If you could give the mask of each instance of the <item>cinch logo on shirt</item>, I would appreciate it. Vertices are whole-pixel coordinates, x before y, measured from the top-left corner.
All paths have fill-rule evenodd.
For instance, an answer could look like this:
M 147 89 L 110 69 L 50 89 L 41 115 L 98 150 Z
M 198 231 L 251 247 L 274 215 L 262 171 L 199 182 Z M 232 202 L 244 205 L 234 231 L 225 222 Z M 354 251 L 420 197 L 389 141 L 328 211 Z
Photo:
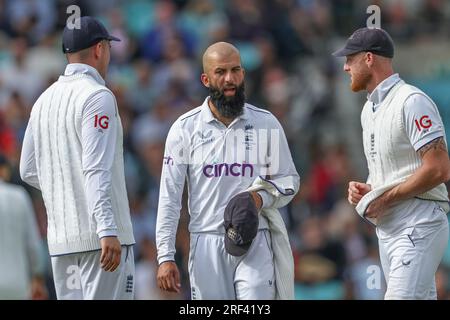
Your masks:
M 100 116 L 96 115 L 95 114 L 94 125 L 95 128 L 99 126 L 103 129 L 107 129 L 109 124 L 109 118 L 108 116 L 104 116 L 98 117 Z
M 163 157 L 163 164 L 169 165 L 173 165 L 174 163 L 173 158 L 170 156 L 167 156 Z
M 419 131 L 419 132 L 423 129 L 427 129 L 431 127 L 432 125 L 432 123 L 429 117 L 430 116 L 424 115 L 426 116 L 422 116 L 419 121 L 416 118 L 415 123 L 416 125 Z
M 253 165 L 246 163 L 241 164 L 237 163 L 230 164 L 224 163 L 220 163 L 222 164 L 207 165 L 203 167 L 203 173 L 206 177 L 210 178 L 223 176 L 223 175 L 227 176 L 231 175 L 236 177 L 240 176 L 244 176 L 249 173 L 249 177 L 253 177 L 254 170 Z

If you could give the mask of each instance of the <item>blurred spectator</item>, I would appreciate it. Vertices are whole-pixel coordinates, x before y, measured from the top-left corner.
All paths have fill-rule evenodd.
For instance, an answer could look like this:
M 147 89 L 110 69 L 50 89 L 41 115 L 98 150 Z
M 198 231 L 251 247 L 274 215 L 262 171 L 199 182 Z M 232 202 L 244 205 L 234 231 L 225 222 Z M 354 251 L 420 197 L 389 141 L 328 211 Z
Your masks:
M 29 115 L 29 109 L 24 102 L 22 97 L 20 96 L 18 92 L 12 92 L 9 100 L 5 103 L 4 108 L 4 114 L 6 122 L 10 124 L 16 133 L 19 133 L 16 137 L 17 141 L 22 141 L 25 129 L 24 125 Z
M 188 56 L 192 56 L 194 52 L 195 40 L 192 34 L 188 31 L 179 27 L 176 21 L 176 5 L 171 1 L 158 0 L 156 4 L 155 12 L 156 18 L 155 26 L 141 38 L 141 52 L 143 56 L 153 62 L 158 62 L 162 59 L 164 50 L 166 46 L 166 42 L 178 37 L 183 43 Z
M 136 48 L 134 43 L 127 33 L 126 31 L 124 18 L 122 13 L 119 8 L 112 8 L 108 13 L 108 18 L 110 26 L 107 30 L 111 30 L 111 35 L 118 37 L 121 41 L 115 46 L 111 46 L 111 59 L 112 63 L 121 64 L 127 63 L 131 54 Z
M 345 252 L 343 247 L 340 243 L 329 238 L 323 225 L 325 223 L 316 217 L 310 217 L 303 222 L 298 231 L 301 240 L 300 246 L 295 253 L 295 279 L 296 283 L 295 290 L 295 295 L 296 299 L 343 299 L 345 295 L 344 273 L 346 261 Z
M 313 155 L 312 166 L 306 178 L 305 184 L 309 187 L 305 191 L 306 200 L 310 205 L 313 213 L 321 215 L 326 215 L 337 200 L 337 181 L 335 180 L 334 173 L 329 165 L 328 160 L 332 157 L 327 157 L 328 150 L 324 150 L 312 149 Z
M 263 20 L 265 24 L 264 27 L 271 35 L 275 42 L 277 53 L 283 62 L 287 64 L 292 63 L 295 58 L 304 54 L 308 54 L 312 51 L 308 46 L 309 44 L 304 43 L 302 39 L 297 32 L 293 24 L 299 17 L 291 17 L 291 15 L 295 10 L 295 1 L 278 0 L 274 1 L 265 1 L 262 9 L 264 16 Z M 309 28 L 308 25 L 304 30 Z
M 56 12 L 53 0 L 6 0 L 6 17 L 9 21 L 11 27 L 12 35 L 25 37 L 33 44 L 37 43 L 47 34 L 51 31 L 55 24 L 56 20 Z
M 154 300 L 169 299 L 171 295 L 159 289 L 157 285 L 155 275 L 157 270 L 156 251 L 156 246 L 153 240 L 147 238 L 143 238 L 140 243 L 140 249 L 138 253 L 139 261 L 136 265 L 136 276 L 135 299 L 138 300 Z
M 141 114 L 151 110 L 154 105 L 153 102 L 156 98 L 158 92 L 156 88 L 156 84 L 153 80 L 153 69 L 150 63 L 147 60 L 141 59 L 134 62 L 133 65 L 135 75 L 135 79 L 133 84 L 127 92 L 127 100 L 130 101 L 130 105 L 134 112 L 138 114 Z
M 260 6 L 261 2 L 256 0 L 231 0 L 227 2 L 226 11 L 230 28 L 229 33 L 230 40 L 234 42 L 237 41 L 250 41 L 258 37 L 261 37 L 265 32 L 263 22 L 263 15 Z
M 7 19 L 7 15 L 6 0 L 0 0 L 0 31 L 7 32 L 5 33 L 11 34 L 12 32 L 10 28 L 9 20 Z
M 168 101 L 168 107 L 174 109 L 171 115 L 171 122 L 190 108 L 193 102 L 190 97 L 196 93 L 199 89 L 199 82 L 193 82 L 192 79 L 195 78 L 195 70 L 191 61 L 188 57 L 185 47 L 181 38 L 176 36 L 167 39 L 163 46 L 161 56 L 161 60 L 155 68 L 154 77 L 154 89 L 161 93 L 165 93 L 170 97 L 165 97 Z
M 11 44 L 11 61 L 5 61 L 0 74 L 0 81 L 5 88 L 10 92 L 17 91 L 23 98 L 30 109 L 35 100 L 38 96 L 43 86 L 43 79 L 38 76 L 27 63 L 28 51 L 28 46 L 26 38 L 15 38 Z
M 220 1 L 212 0 L 190 0 L 187 5 L 184 11 L 180 13 L 180 20 L 182 25 L 187 29 L 192 31 L 195 35 L 197 42 L 196 54 L 199 55 L 211 44 L 228 38 L 229 32 L 228 21 L 225 13 L 220 10 Z
M 32 74 L 34 74 L 40 79 L 49 83 L 53 83 L 55 76 L 63 73 L 65 66 L 67 62 L 65 57 L 61 53 L 59 44 L 60 45 L 59 33 L 50 33 L 42 38 L 38 46 L 30 47 L 27 55 L 26 64 Z
M 0 109 L 0 152 L 4 153 L 8 158 L 13 158 L 19 150 L 18 149 L 18 144 L 16 139 L 15 132 L 6 120 L 5 112 Z

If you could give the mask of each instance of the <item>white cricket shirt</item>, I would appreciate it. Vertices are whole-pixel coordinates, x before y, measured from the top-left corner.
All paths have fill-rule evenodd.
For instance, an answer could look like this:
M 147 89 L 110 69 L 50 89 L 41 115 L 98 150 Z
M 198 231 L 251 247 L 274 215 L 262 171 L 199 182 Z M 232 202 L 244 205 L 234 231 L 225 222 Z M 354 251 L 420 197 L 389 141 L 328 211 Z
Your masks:
M 433 140 L 440 137 L 445 137 L 444 127 L 440 116 L 437 109 L 429 97 L 420 91 L 416 93 L 413 93 L 405 100 L 403 110 L 403 121 L 405 132 L 410 144 L 416 151 Z M 436 202 L 414 198 L 403 201 L 389 210 L 389 213 L 379 220 L 377 231 L 378 236 L 382 238 L 388 237 L 405 228 L 421 223 L 426 223 L 430 220 L 430 216 L 434 210 Z M 393 74 L 378 85 L 372 93 L 368 95 L 368 102 L 372 104 L 372 111 L 376 113 L 390 91 L 401 79 L 398 74 Z M 370 158 L 377 149 L 377 140 L 372 138 L 371 142 L 365 143 L 366 153 L 369 157 L 368 162 Z M 369 175 L 367 183 L 372 184 L 375 182 L 369 169 Z M 379 136 L 380 139 L 387 139 L 389 135 L 387 133 Z M 384 163 L 385 166 L 389 164 L 388 158 Z M 415 165 L 412 161 L 410 165 Z
M 21 156 L 20 171 L 23 180 L 42 191 L 48 217 L 48 239 L 50 254 L 55 255 L 100 249 L 99 238 L 107 236 L 117 236 L 123 245 L 134 243 L 126 191 L 123 165 L 122 128 L 115 99 L 111 91 L 105 87 L 105 82 L 95 68 L 84 64 L 69 64 L 62 76 L 39 97 L 33 108 L 25 135 Z
M 188 189 L 188 207 L 190 216 L 189 231 L 193 233 L 203 232 L 216 233 L 224 233 L 223 220 L 224 209 L 231 197 L 246 190 L 258 176 L 268 176 L 275 177 L 291 176 L 295 177 L 295 194 L 299 186 L 299 177 L 294 165 L 283 129 L 277 119 L 269 112 L 246 103 L 243 114 L 237 118 L 227 127 L 214 117 L 208 105 L 208 96 L 203 104 L 178 118 L 172 126 L 167 136 L 160 189 L 156 234 L 159 263 L 169 260 L 174 260 L 175 248 L 175 237 L 180 213 L 183 188 L 186 180 Z M 262 191 L 263 207 L 270 207 L 274 199 L 268 192 Z M 268 227 L 266 219 L 260 216 L 260 229 Z

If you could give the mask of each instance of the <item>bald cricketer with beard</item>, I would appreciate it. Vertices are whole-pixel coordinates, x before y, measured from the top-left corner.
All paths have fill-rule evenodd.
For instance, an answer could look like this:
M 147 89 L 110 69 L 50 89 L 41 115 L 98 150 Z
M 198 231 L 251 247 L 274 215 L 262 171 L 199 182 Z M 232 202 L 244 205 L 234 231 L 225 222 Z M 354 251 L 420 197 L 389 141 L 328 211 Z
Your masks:
M 283 129 L 278 121 L 270 112 L 245 103 L 244 84 L 244 74 L 238 50 L 230 43 L 220 42 L 210 46 L 204 53 L 201 81 L 209 90 L 209 95 L 202 105 L 179 117 L 172 126 L 167 138 L 161 180 L 156 232 L 159 268 L 157 275 L 158 284 L 161 289 L 172 292 L 180 292 L 180 276 L 175 261 L 175 241 L 181 206 L 181 201 L 184 185 L 187 180 L 190 241 L 189 272 L 192 299 L 275 299 L 274 267 L 270 228 L 267 219 L 260 214 L 256 216 L 255 235 L 250 245 L 237 255 L 229 251 L 225 243 L 224 211 L 230 201 L 237 195 L 241 195 L 238 205 L 255 208 L 255 213 L 264 208 L 277 207 L 281 202 L 277 200 L 277 196 L 264 190 L 246 192 L 258 176 L 267 179 L 273 185 L 287 177 L 293 181 L 291 191 L 282 201 L 283 205 L 291 200 L 299 188 L 299 177 L 294 165 Z
M 387 285 L 385 299 L 436 299 L 435 274 L 447 246 L 449 230 L 446 214 L 449 210 L 448 193 L 444 183 L 450 179 L 450 166 L 444 127 L 437 106 L 423 91 L 406 83 L 393 70 L 394 44 L 388 33 L 381 29 L 362 28 L 355 31 L 342 49 L 334 53 L 335 56 L 346 56 L 344 69 L 351 77 L 351 89 L 355 92 L 363 90 L 368 92 L 367 99 L 361 114 L 364 150 L 367 161 L 369 174 L 366 182 L 349 182 L 348 199 L 360 215 L 375 225 L 379 242 L 380 258 Z

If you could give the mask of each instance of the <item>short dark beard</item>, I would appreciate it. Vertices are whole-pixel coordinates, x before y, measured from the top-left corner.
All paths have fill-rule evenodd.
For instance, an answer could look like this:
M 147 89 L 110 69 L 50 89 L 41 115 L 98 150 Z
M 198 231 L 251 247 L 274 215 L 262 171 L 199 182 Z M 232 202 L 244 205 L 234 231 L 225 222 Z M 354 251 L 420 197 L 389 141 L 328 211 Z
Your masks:
M 233 119 L 243 114 L 243 108 L 245 104 L 245 87 L 243 81 L 242 84 L 236 87 L 235 95 L 228 97 L 224 95 L 224 91 L 212 86 L 209 87 L 210 99 L 213 104 L 217 109 L 220 115 L 225 118 Z

